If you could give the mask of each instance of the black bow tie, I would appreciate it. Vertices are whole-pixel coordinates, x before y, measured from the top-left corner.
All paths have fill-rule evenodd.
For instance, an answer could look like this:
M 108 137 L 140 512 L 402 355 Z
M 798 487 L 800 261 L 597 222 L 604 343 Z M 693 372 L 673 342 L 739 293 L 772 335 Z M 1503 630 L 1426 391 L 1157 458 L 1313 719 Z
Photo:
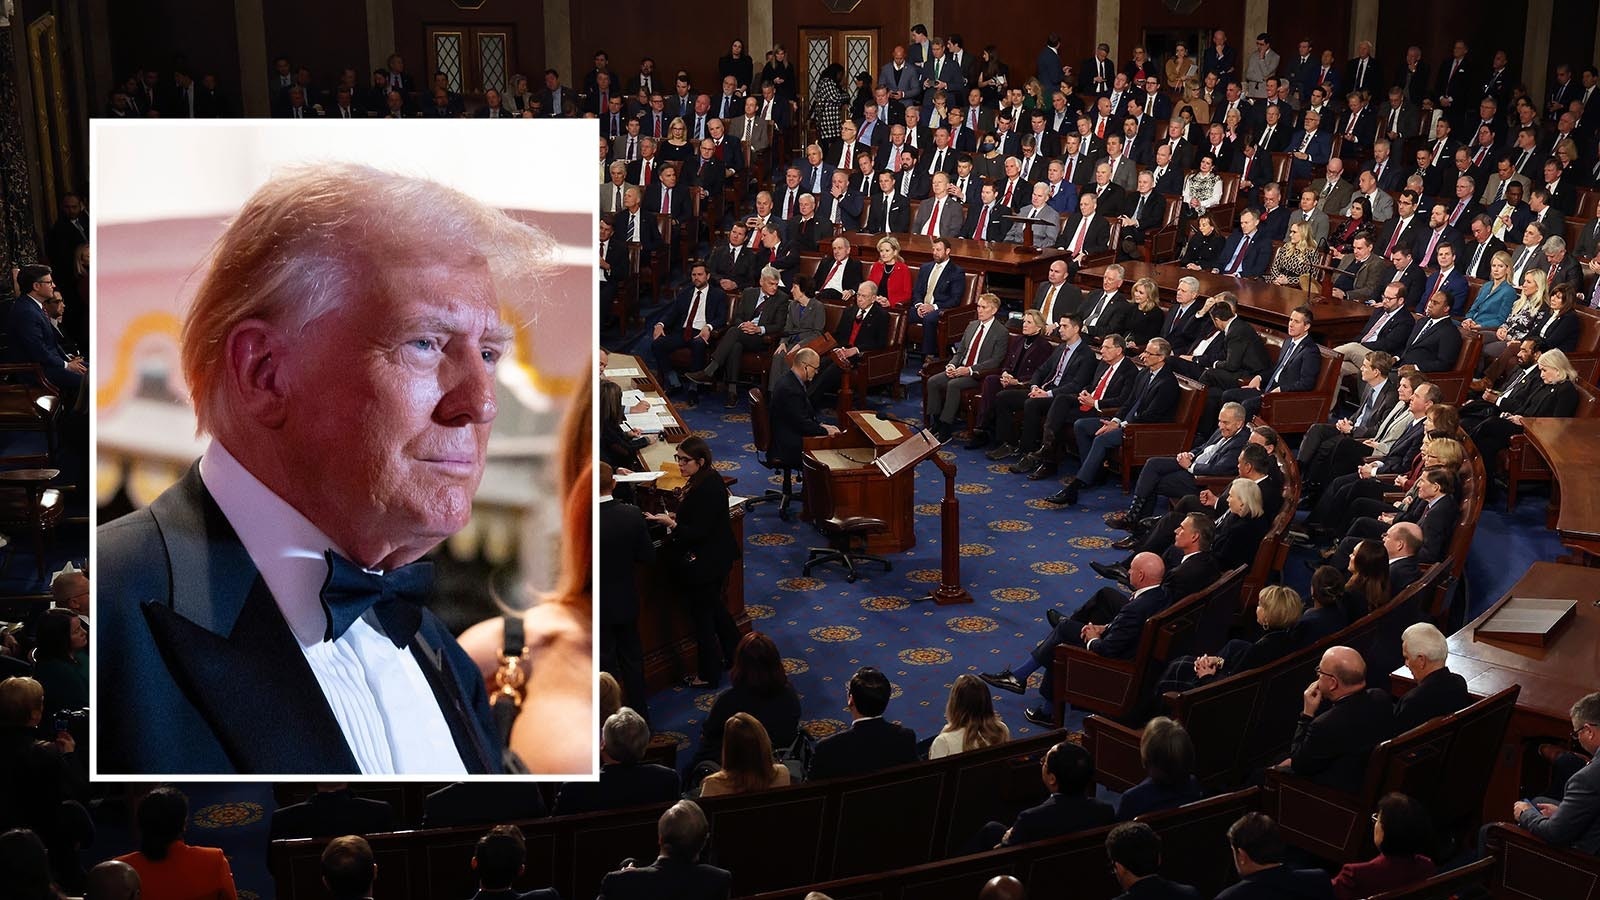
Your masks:
M 329 622 L 323 641 L 337 640 L 370 608 L 375 610 L 384 631 L 397 648 L 405 649 L 421 624 L 423 603 L 432 589 L 433 568 L 430 562 L 420 562 L 398 568 L 381 575 L 366 570 L 329 549 L 326 554 L 330 571 L 319 595 Z

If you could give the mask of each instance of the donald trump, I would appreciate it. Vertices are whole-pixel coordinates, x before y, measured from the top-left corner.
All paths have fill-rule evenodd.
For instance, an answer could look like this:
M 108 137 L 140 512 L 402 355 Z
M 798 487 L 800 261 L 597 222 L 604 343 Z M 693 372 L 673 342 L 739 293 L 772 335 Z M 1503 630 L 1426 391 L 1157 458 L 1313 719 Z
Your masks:
M 355 165 L 333 164 L 290 170 L 251 196 L 219 241 L 183 325 L 180 354 L 201 430 L 213 439 L 198 463 L 147 508 L 102 526 L 98 534 L 98 773 L 494 774 L 507 766 L 488 711 L 483 678 L 439 620 L 423 606 L 431 594 L 430 565 L 417 560 L 467 524 L 483 469 L 495 405 L 496 368 L 514 338 L 500 311 L 540 275 L 554 245 L 544 234 L 443 185 Z

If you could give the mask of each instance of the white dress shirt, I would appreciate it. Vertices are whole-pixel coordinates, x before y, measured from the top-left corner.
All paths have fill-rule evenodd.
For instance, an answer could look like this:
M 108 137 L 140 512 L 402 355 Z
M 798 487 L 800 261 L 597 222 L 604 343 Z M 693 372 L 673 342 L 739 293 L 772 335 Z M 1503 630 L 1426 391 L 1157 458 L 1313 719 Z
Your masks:
M 213 441 L 201 457 L 200 472 L 204 483 L 255 564 L 300 647 L 363 774 L 463 774 L 467 771 L 427 680 L 411 650 L 397 648 L 379 627 L 371 609 L 335 641 L 323 641 L 328 622 L 319 594 L 328 574 L 325 550 L 343 553 L 309 520 L 245 469 L 218 441 Z

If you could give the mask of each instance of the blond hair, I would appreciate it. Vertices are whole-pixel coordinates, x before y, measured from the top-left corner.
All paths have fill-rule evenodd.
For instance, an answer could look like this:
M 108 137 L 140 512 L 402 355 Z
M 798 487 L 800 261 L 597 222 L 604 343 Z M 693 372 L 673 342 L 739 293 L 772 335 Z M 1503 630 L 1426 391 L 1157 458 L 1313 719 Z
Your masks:
M 245 203 L 212 249 L 206 273 L 187 312 L 181 335 L 182 368 L 193 398 L 200 433 L 213 432 L 230 418 L 223 377 L 228 337 L 240 324 L 255 318 L 297 332 L 338 308 L 366 303 L 377 290 L 405 288 L 384 279 L 396 256 L 449 261 L 460 267 L 487 267 L 502 305 L 522 304 L 542 294 L 541 283 L 551 271 L 557 244 L 544 229 L 517 221 L 458 190 L 427 180 L 351 163 L 324 163 L 292 167 L 260 188 Z

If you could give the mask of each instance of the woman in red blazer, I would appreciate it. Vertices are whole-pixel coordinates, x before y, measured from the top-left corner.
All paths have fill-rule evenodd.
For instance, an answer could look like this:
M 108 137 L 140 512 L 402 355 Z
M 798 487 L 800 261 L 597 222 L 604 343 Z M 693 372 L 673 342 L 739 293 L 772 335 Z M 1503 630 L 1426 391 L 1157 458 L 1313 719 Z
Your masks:
M 879 303 L 894 309 L 903 309 L 910 303 L 913 283 L 912 266 L 900 258 L 900 246 L 898 240 L 891 236 L 885 236 L 879 240 L 877 247 L 879 258 L 870 271 L 868 279 L 878 284 Z
M 1355 900 L 1388 891 L 1412 886 L 1433 876 L 1437 867 L 1429 856 L 1436 851 L 1431 820 L 1427 810 L 1419 803 L 1403 794 L 1391 793 L 1380 800 L 1373 824 L 1374 843 L 1380 851 L 1378 856 L 1365 862 L 1345 864 L 1331 882 L 1337 900 Z
M 237 894 L 227 859 L 221 849 L 189 846 L 181 839 L 189 815 L 186 797 L 174 788 L 160 787 L 148 794 L 139 804 L 136 815 L 141 850 L 116 858 L 134 868 L 140 876 L 141 896 L 154 900 L 237 900 Z

